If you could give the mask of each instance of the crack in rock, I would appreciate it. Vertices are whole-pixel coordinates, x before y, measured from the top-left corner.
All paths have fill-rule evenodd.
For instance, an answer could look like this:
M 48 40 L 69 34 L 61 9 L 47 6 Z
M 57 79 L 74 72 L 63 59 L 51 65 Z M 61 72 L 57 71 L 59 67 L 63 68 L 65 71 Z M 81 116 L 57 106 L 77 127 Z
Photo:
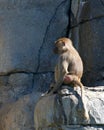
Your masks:
M 100 0 L 101 3 L 104 7 L 104 1 Z
M 71 25 L 71 14 L 72 4 L 72 0 L 70 0 L 69 12 L 68 16 L 69 14 L 69 20 L 68 25 L 66 29 L 67 29 L 66 36 L 69 37 L 70 31 L 71 27 L 70 29 Z
M 38 72 L 34 72 L 22 71 L 10 71 L 12 72 L 8 72 L 6 73 L 0 74 L 0 77 L 5 76 L 9 76 L 13 74 L 30 74 L 37 75 L 42 74 L 55 73 L 52 71 L 48 71 Z
M 100 15 L 102 16 L 98 16 L 90 19 L 84 20 L 75 25 L 71 26 L 71 30 L 72 29 L 79 26 L 80 25 L 84 24 L 88 22 L 92 22 L 91 21 L 99 19 L 104 17 L 104 15 Z
M 62 1 L 58 6 L 57 6 L 53 15 L 49 21 L 49 23 L 47 27 L 46 28 L 45 35 L 44 33 L 43 41 L 40 47 L 38 54 L 38 65 L 36 71 L 37 73 L 39 71 L 40 65 L 40 59 L 42 50 L 46 39 L 47 34 L 52 22 L 55 18 L 57 12 L 61 5 L 65 3 L 67 0 Z

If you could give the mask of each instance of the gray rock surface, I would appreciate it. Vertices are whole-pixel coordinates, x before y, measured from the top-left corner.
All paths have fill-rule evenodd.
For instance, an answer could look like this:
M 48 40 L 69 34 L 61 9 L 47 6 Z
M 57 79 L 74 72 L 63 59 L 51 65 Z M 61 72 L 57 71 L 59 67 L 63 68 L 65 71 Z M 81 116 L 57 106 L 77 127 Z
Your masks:
M 81 1 L 77 0 L 72 0 L 71 5 L 71 18 L 72 22 L 71 23 L 71 27 L 78 26 L 76 25 L 83 24 L 85 22 L 95 19 L 101 19 L 99 18 L 104 17 L 104 1 L 102 0 L 79 0 Z
M 67 4 L 71 1 L 65 0 L 59 0 L 51 1 L 53 0 L 45 1 L 39 1 L 21 0 L 23 1 L 9 0 L 11 1 L 6 0 L 4 1 L 0 0 L 0 57 L 0 74 L 4 74 L 7 73 L 14 71 L 21 71 L 34 72 L 38 71 L 40 66 L 42 71 L 48 71 L 52 70 L 53 67 L 51 63 L 54 63 L 54 59 L 52 49 L 53 42 L 59 37 L 66 34 L 66 30 L 68 25 L 68 17 L 67 13 L 69 8 L 69 4 Z M 51 59 L 53 61 L 50 61 L 50 57 Z M 43 60 L 43 56 L 44 54 L 44 58 Z M 40 65 L 41 62 L 41 67 Z
M 4 106 L 2 108 L 0 112 L 0 130 L 34 130 L 34 116 L 33 118 L 34 109 L 35 105 L 34 105 L 37 101 L 40 96 L 40 93 L 34 94 L 36 93 L 31 93 L 33 94 L 29 94 L 20 98 L 19 100 L 9 104 L 7 104 Z
M 104 127 L 97 126 L 99 127 L 93 126 L 95 127 L 91 126 L 86 127 L 71 125 L 73 126 L 64 126 L 51 128 L 43 128 L 40 130 L 104 130 Z
M 4 105 L 6 103 L 12 102 L 18 99 L 22 96 L 32 92 L 33 84 L 32 86 L 33 82 L 33 74 L 19 73 L 14 74 L 16 73 L 12 74 L 8 75 L 10 76 L 1 76 L 1 77 L 0 81 L 1 79 L 0 92 L 0 107 Z
M 39 101 L 37 103 L 35 109 L 34 117 L 36 130 L 42 130 L 47 129 L 45 130 L 56 129 L 65 130 L 69 129 L 70 130 L 71 128 L 72 127 L 72 129 L 77 129 L 78 126 L 78 130 L 101 130 L 99 129 L 103 130 L 104 120 L 104 115 L 103 117 L 104 111 L 104 95 L 103 93 L 104 89 L 102 85 L 102 90 L 100 89 L 95 88 L 91 90 L 90 91 L 87 87 L 84 93 L 85 95 L 83 99 L 84 100 L 82 100 L 78 89 L 74 90 L 72 89 L 74 88 L 69 88 L 69 94 L 67 95 L 61 95 L 57 94 L 51 95 L 48 96 L 48 95 L 41 97 Z M 83 116 L 86 112 L 89 116 L 89 120 L 85 120 L 87 119 Z M 99 127 L 96 126 L 98 125 Z M 85 128 L 84 126 L 85 124 Z M 72 126 L 73 125 L 73 128 Z
M 84 72 L 83 83 L 88 86 L 104 85 L 104 59 L 103 61 L 104 53 L 104 40 L 103 36 L 104 32 L 104 4 L 103 0 L 0 0 L 0 130 L 34 130 L 33 111 L 36 101 L 42 93 L 48 90 L 50 84 L 53 80 L 54 68 L 55 62 L 56 64 L 57 56 L 53 52 L 53 42 L 60 37 L 65 36 L 70 36 L 73 41 L 75 46 L 79 52 L 84 62 Z M 88 107 L 92 110 L 89 112 L 93 126 L 70 126 L 62 125 L 62 129 L 69 130 L 76 129 L 81 130 L 85 129 L 96 130 L 100 130 L 104 129 L 102 123 L 100 127 L 99 122 L 103 123 L 104 119 L 100 117 L 103 115 L 103 111 L 100 111 L 100 105 L 103 109 L 103 103 L 101 99 L 96 100 L 91 98 L 91 101 Z M 94 93 L 92 97 L 99 94 L 103 95 L 103 89 L 102 92 L 91 92 L 91 96 Z M 59 128 L 50 128 L 52 130 Z M 93 108 L 97 107 L 97 111 Z M 29 109 L 31 105 L 32 109 Z M 47 128 L 41 128 L 45 130 Z M 68 104 L 64 104 L 65 106 Z M 97 103 L 99 106 L 98 108 Z
M 104 85 L 104 65 L 103 67 L 104 61 L 103 59 L 104 55 L 104 40 L 103 36 L 104 24 L 104 1 L 102 0 L 85 0 L 78 2 L 78 0 L 72 0 L 72 4 L 71 9 L 72 7 L 71 25 L 71 31 L 70 33 L 75 46 L 79 51 L 84 63 L 84 74 L 83 81 L 86 86 L 100 86 Z

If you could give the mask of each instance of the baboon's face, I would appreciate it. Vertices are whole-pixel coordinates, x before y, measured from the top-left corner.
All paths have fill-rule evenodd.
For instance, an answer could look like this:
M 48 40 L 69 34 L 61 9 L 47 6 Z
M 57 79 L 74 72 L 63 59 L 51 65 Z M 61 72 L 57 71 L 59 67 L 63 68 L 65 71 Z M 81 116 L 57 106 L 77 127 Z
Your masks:
M 55 46 L 54 51 L 57 55 L 58 54 L 68 51 L 66 50 L 69 50 L 70 44 L 72 47 L 72 43 L 70 39 L 66 38 L 62 38 L 58 39 L 55 43 Z
M 58 54 L 58 53 L 62 53 L 62 51 L 63 51 L 65 47 L 65 43 L 62 41 L 56 41 L 55 44 L 54 52 Z

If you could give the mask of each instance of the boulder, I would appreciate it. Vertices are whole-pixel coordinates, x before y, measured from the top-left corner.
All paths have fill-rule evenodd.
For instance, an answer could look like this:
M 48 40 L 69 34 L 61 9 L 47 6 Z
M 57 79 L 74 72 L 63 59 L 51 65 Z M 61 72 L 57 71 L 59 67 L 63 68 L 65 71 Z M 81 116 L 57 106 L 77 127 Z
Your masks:
M 0 113 L 0 130 L 35 130 L 34 127 L 34 116 L 33 118 L 34 108 L 36 103 L 40 96 L 40 93 L 31 93 L 33 94 L 29 94 L 20 98 L 19 100 L 8 104 L 6 104 L 1 108 Z
M 99 129 L 103 130 L 104 120 L 103 114 L 104 112 L 104 97 L 103 92 L 104 90 L 102 86 L 101 89 L 94 88 L 90 89 L 89 90 L 86 86 L 86 89 L 84 93 L 84 97 L 82 98 L 80 95 L 80 89 L 74 89 L 70 87 L 71 88 L 63 88 L 60 93 L 55 94 L 51 95 L 46 95 L 40 98 L 36 105 L 34 114 L 35 126 L 36 130 L 58 130 L 56 129 L 63 130 L 68 130 L 75 129 L 75 128 L 79 130 L 101 130 Z
M 104 44 L 103 32 L 104 20 L 104 4 L 102 0 L 90 0 L 82 1 L 78 2 L 78 0 L 73 0 L 72 3 L 71 9 L 72 13 L 71 18 L 70 35 L 75 47 L 76 47 L 80 54 L 84 64 L 84 72 L 83 81 L 86 86 L 103 86 L 104 84 L 104 75 L 103 71 L 104 67 L 103 68 L 104 60 L 103 61 L 104 54 L 104 50 L 103 52 Z

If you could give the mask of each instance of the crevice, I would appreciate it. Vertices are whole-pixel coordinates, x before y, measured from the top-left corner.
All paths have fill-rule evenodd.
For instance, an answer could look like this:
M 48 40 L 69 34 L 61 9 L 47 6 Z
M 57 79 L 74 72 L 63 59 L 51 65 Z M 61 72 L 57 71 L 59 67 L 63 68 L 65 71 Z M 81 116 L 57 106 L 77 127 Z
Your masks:
M 14 70 L 9 72 L 3 73 L 4 72 L 0 73 L 0 76 L 9 76 L 13 74 L 19 74 L 17 73 L 22 74 L 24 74 L 22 73 L 27 74 L 34 74 L 34 72 L 22 71 L 17 70 L 17 71 Z
M 71 26 L 70 30 L 71 29 L 72 29 L 79 26 L 80 25 L 84 24 L 88 22 L 92 22 L 91 21 L 99 19 L 104 17 L 104 15 L 100 15 L 102 16 L 98 16 L 90 19 L 84 20 L 75 25 Z
M 69 22 L 67 28 L 66 37 L 70 37 L 69 36 L 71 24 L 71 12 L 72 0 L 70 0 L 70 4 L 68 14 L 69 18 Z
M 104 127 L 104 124 L 81 124 L 81 126 L 85 126 L 96 127 L 100 127 L 98 126 L 102 127 L 100 126 Z
M 104 6 L 104 2 L 101 0 L 100 1 L 103 6 Z
M 104 127 L 104 124 L 70 124 L 72 125 L 67 125 L 67 127 L 71 128 L 69 127 L 74 126 L 74 128 L 83 126 L 84 127 L 88 127 L 86 126 L 91 127 Z
M 33 72 L 32 83 L 32 91 L 34 87 L 35 78 L 35 74 Z
M 24 73 L 25 74 L 33 74 L 34 76 L 37 75 L 44 74 L 53 73 L 51 74 L 55 73 L 52 71 L 48 71 L 38 72 L 34 72 L 22 71 L 10 71 L 12 72 L 2 73 L 1 72 L 0 76 L 9 76 L 13 74 L 19 74 L 17 73 L 22 74 Z
M 104 91 L 104 87 L 103 86 L 101 87 L 96 88 L 98 87 L 85 87 L 86 90 L 97 92 L 103 92 Z
M 46 28 L 45 35 L 44 33 L 43 41 L 38 52 L 38 65 L 36 71 L 37 73 L 39 70 L 40 66 L 40 62 L 41 54 L 43 47 L 44 46 L 47 34 L 48 31 L 51 25 L 51 24 L 55 17 L 57 12 L 61 5 L 65 3 L 67 0 L 62 1 L 58 6 L 57 6 L 53 15 L 49 21 L 49 23 L 47 27 Z
M 67 124 L 67 117 L 65 112 L 64 107 L 62 100 L 62 97 L 60 95 L 58 98 L 61 108 L 60 106 L 61 110 L 61 112 L 64 118 L 64 124 Z

